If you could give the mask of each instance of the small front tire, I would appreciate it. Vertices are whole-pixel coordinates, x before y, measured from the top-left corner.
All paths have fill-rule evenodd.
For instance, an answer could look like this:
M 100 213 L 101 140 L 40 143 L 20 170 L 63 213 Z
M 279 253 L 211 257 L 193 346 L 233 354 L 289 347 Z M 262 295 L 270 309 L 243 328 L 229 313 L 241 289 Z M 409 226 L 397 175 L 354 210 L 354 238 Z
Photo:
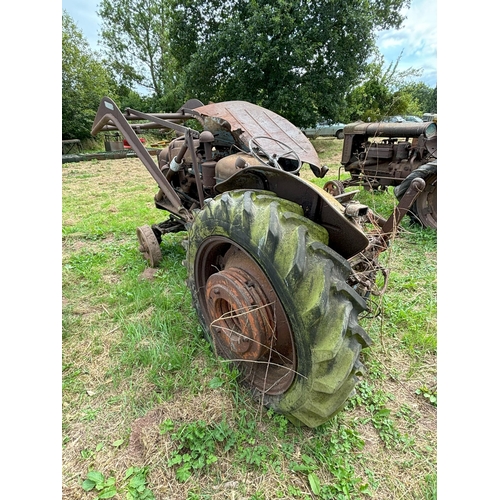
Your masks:
M 150 226 L 145 225 L 137 228 L 136 233 L 139 240 L 139 251 L 152 268 L 157 267 L 162 258 L 161 249 L 154 231 Z

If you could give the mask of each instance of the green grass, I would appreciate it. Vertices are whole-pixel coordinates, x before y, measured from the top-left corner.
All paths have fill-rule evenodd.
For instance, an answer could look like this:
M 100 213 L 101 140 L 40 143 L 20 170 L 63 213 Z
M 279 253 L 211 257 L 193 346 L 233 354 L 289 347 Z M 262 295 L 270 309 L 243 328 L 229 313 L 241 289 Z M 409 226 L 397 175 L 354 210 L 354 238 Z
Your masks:
M 215 357 L 205 342 L 185 284 L 183 233 L 168 236 L 162 243 L 163 260 L 153 276 L 138 251 L 135 227 L 162 221 L 167 217 L 153 206 L 156 185 L 138 159 L 63 164 L 63 254 L 62 265 L 63 295 L 62 317 L 63 337 L 62 384 L 63 498 L 68 499 L 104 498 L 108 491 L 116 492 L 115 499 L 139 498 L 141 488 L 146 498 L 359 499 L 436 499 L 436 423 L 437 401 L 436 368 L 437 335 L 436 270 L 437 233 L 412 226 L 405 219 L 402 232 L 383 255 L 383 263 L 390 269 L 388 289 L 378 302 L 378 314 L 361 320 L 375 343 L 361 355 L 368 371 L 343 411 L 317 429 L 296 428 L 280 415 L 261 407 L 237 383 L 237 375 L 229 364 Z M 358 199 L 387 217 L 395 204 L 391 191 L 384 193 L 359 192 Z M 314 182 L 321 186 L 330 178 L 336 178 L 340 140 L 320 140 L 321 156 L 335 175 Z

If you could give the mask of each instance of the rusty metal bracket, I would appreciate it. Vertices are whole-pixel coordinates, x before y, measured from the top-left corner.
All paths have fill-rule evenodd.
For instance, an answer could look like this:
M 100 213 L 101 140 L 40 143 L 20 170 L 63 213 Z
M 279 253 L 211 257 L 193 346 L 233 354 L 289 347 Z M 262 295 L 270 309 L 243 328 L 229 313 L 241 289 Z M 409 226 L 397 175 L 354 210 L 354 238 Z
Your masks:
M 392 214 L 382 227 L 382 234 L 391 234 L 399 225 L 403 217 L 408 211 L 425 187 L 425 181 L 421 178 L 415 178 L 410 185 Z
M 193 175 L 194 173 L 197 188 L 200 206 L 202 209 L 204 206 L 204 200 L 205 198 L 199 169 L 199 165 L 194 145 L 193 136 L 193 131 L 189 130 L 185 135 L 185 139 L 188 145 L 193 165 Z
M 179 124 L 164 119 L 157 115 L 149 114 L 144 113 L 130 108 L 126 108 L 127 120 L 136 119 L 149 120 L 157 126 L 173 129 L 182 134 L 187 134 L 188 130 L 195 135 L 198 135 L 198 132 L 194 130 Z M 182 115 L 186 119 L 190 116 Z M 171 116 L 177 116 L 176 114 Z

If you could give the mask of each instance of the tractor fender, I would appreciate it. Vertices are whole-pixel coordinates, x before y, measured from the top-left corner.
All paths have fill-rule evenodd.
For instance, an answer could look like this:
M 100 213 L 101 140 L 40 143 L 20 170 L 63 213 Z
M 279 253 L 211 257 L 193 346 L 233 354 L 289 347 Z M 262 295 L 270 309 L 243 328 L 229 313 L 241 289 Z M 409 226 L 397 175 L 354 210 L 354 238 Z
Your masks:
M 238 190 L 262 190 L 274 192 L 277 196 L 300 205 L 304 212 L 304 216 L 326 229 L 329 236 L 328 246 L 347 260 L 362 251 L 367 247 L 369 241 L 364 232 L 360 229 L 344 215 L 344 207 L 329 193 L 310 182 L 288 172 L 271 167 L 263 166 L 253 166 L 242 169 L 223 182 L 219 183 L 215 186 L 216 193 L 220 194 L 224 192 Z

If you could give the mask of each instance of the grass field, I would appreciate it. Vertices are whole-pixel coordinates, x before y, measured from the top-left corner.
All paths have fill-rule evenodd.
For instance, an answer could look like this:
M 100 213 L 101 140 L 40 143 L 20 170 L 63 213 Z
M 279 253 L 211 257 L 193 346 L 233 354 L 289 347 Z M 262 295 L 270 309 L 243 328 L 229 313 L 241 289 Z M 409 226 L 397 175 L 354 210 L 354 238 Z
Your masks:
M 361 355 L 368 372 L 341 413 L 316 429 L 296 428 L 283 417 L 257 405 L 239 385 L 232 367 L 214 356 L 204 340 L 185 283 L 183 232 L 165 237 L 162 244 L 163 259 L 157 271 L 150 270 L 138 251 L 136 227 L 165 220 L 165 214 L 154 208 L 155 183 L 138 158 L 62 164 L 62 282 L 63 292 L 62 315 L 62 480 L 64 500 L 104 498 L 129 499 L 380 499 L 436 499 L 437 495 L 437 288 L 436 276 L 437 232 L 403 224 L 403 230 L 383 255 L 384 264 L 390 270 L 388 288 L 379 303 L 379 314 L 360 320 L 375 343 Z M 342 140 L 320 139 L 313 142 L 323 162 L 330 167 L 330 175 L 320 180 L 303 174 L 321 187 L 326 180 L 337 178 Z M 384 193 L 359 192 L 358 199 L 387 218 L 395 203 L 391 190 Z

